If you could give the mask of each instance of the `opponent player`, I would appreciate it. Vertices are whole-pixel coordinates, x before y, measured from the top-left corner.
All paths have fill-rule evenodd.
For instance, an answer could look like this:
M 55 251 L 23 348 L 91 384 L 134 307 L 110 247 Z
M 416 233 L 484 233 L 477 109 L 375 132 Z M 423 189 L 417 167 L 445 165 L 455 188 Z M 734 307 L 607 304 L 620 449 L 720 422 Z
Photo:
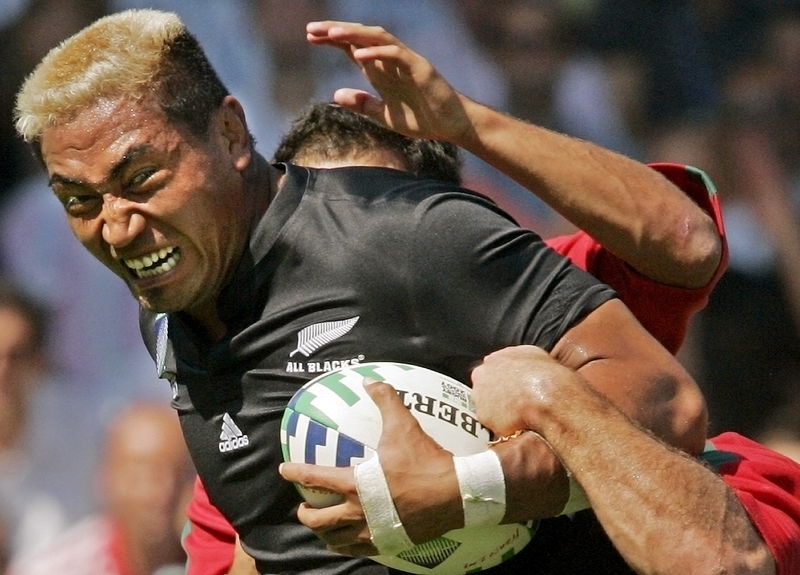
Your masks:
M 666 505 L 675 504 L 679 517 L 672 516 L 663 524 L 618 518 L 624 526 L 610 525 L 613 536 L 625 537 L 638 532 L 639 556 L 631 558 L 628 549 L 624 549 L 627 558 L 644 572 L 661 571 L 671 564 L 670 553 L 675 553 L 674 540 L 662 536 L 677 531 L 668 527 L 673 519 L 683 526 L 678 538 L 685 532 L 696 538 L 694 550 L 711 540 L 717 545 L 686 556 L 688 563 L 697 558 L 696 567 L 709 558 L 752 569 L 748 572 L 774 572 L 776 562 L 779 573 L 790 573 L 797 569 L 800 553 L 798 492 L 796 488 L 798 473 L 797 467 L 785 458 L 734 434 L 725 434 L 712 440 L 718 449 L 730 449 L 732 453 L 722 454 L 711 449 L 710 459 L 721 464 L 720 471 L 726 482 L 734 489 L 739 501 L 733 501 L 732 492 L 704 468 L 685 457 L 671 451 L 634 427 L 634 437 L 643 440 L 652 458 L 631 462 L 637 470 L 643 461 L 659 469 L 661 460 L 678 474 L 685 466 L 687 484 L 692 488 L 707 486 L 709 495 L 712 491 L 730 515 L 723 521 L 704 521 L 705 508 L 696 506 L 697 497 L 685 499 L 686 491 L 671 489 L 663 475 L 655 474 L 651 485 L 661 485 L 650 496 L 649 505 L 641 508 L 643 518 L 659 506 L 652 503 L 654 498 Z M 386 87 L 385 81 L 392 81 L 391 91 L 382 92 L 386 102 L 378 101 L 363 93 L 337 92 L 337 100 L 388 122 L 395 121 L 403 115 L 385 113 L 387 109 L 407 111 L 405 128 L 409 133 L 441 136 L 449 128 L 443 119 L 439 125 L 417 126 L 418 112 L 431 121 L 449 116 L 427 113 L 434 108 L 440 114 L 443 103 L 452 103 L 463 97 L 454 93 L 427 63 L 381 29 L 345 24 L 322 23 L 310 25 L 311 33 L 323 37 L 328 31 L 333 38 L 325 41 L 344 44 L 346 48 L 365 68 L 373 84 Z M 487 110 L 470 108 L 477 116 L 467 117 L 468 129 L 456 133 L 454 141 L 485 153 L 484 157 L 506 168 L 510 166 L 523 182 L 528 166 L 513 163 L 522 154 L 517 143 L 532 137 L 531 129 Z M 300 512 L 310 525 L 322 527 L 327 510 L 314 511 L 303 507 Z M 649 312 L 658 325 L 669 328 L 668 308 L 651 307 Z M 321 533 L 340 549 L 356 549 L 344 546 L 353 542 L 340 532 L 335 534 Z M 512 405 L 498 401 L 496 413 L 517 413 Z M 570 572 L 566 562 L 558 560 L 550 564 L 554 572 Z M 682 321 L 670 341 L 679 344 L 686 326 Z M 652 554 L 648 554 L 648 545 L 661 536 L 662 542 Z M 742 509 L 744 507 L 758 527 L 761 539 L 753 529 Z M 587 540 L 572 539 L 579 549 L 586 555 Z M 649 288 L 659 289 L 658 283 L 645 281 L 643 285 L 651 284 L 642 294 L 656 295 Z M 610 457 L 611 468 L 626 469 L 626 464 Z M 548 538 L 543 545 L 563 545 L 564 539 Z M 604 466 L 597 465 L 596 476 L 608 480 L 610 476 L 603 474 Z M 597 573 L 602 555 L 590 556 Z M 390 80 L 379 77 L 383 69 L 391 70 Z M 509 350 L 489 357 L 505 357 L 517 351 Z M 428 90 L 418 89 L 413 79 L 422 84 L 428 82 Z M 490 140 L 496 148 L 487 150 L 482 145 Z M 500 389 L 511 391 L 499 384 L 500 376 L 492 380 Z M 629 422 L 623 418 L 623 431 L 630 431 Z M 483 134 L 484 129 L 495 132 L 496 138 Z M 283 473 L 289 478 L 298 479 L 303 475 Z M 474 103 L 464 102 L 463 109 L 468 110 Z M 646 468 L 640 476 L 646 477 L 652 469 Z M 334 486 L 326 481 L 315 483 L 329 487 Z M 508 147 L 502 148 L 504 131 Z M 542 548 L 542 540 L 537 539 L 535 547 Z M 478 127 L 475 131 L 469 129 L 469 122 Z M 709 291 L 717 279 L 712 279 L 708 286 Z M 699 474 L 697 484 L 689 481 Z M 687 522 L 698 530 L 686 529 Z M 537 361 L 528 358 L 530 368 Z M 670 474 L 667 481 L 675 481 L 675 476 Z M 450 110 L 461 110 L 461 106 L 452 106 Z M 346 481 L 336 486 L 344 490 Z M 407 100 L 398 99 L 397 94 L 405 96 Z M 538 569 L 548 568 L 537 562 Z M 540 558 L 547 556 L 540 553 L 533 556 Z M 772 554 L 766 551 L 764 540 Z
M 16 104 L 17 128 L 41 157 L 75 235 L 104 264 L 123 278 L 145 310 L 144 332 L 162 375 L 173 383 L 174 400 L 193 459 L 214 503 L 229 517 L 261 571 L 376 571 L 375 563 L 330 553 L 293 515 L 298 493 L 278 476 L 278 432 L 282 411 L 293 392 L 313 374 L 347 362 L 386 357 L 423 364 L 465 381 L 472 366 L 490 351 L 523 343 L 541 346 L 585 377 L 627 413 L 671 443 L 695 453 L 703 448 L 706 413 L 701 394 L 683 367 L 643 329 L 610 289 L 545 247 L 536 234 L 519 228 L 487 199 L 449 184 L 383 168 L 362 167 L 332 170 L 271 166 L 254 150 L 242 107 L 219 81 L 197 43 L 175 15 L 146 10 L 124 12 L 101 19 L 52 50 L 23 85 Z M 543 163 L 535 169 L 541 184 L 555 193 L 579 187 L 603 194 L 612 180 L 626 197 L 684 197 L 667 180 L 645 166 L 592 145 L 548 132 L 537 134 Z M 531 437 L 496 448 L 508 495 L 507 520 L 552 516 L 562 510 L 568 495 L 565 471 L 545 443 Z M 418 521 L 413 537 L 421 541 L 464 522 L 455 470 L 448 465 L 438 470 L 441 480 L 427 492 L 427 502 L 437 502 L 436 522 Z

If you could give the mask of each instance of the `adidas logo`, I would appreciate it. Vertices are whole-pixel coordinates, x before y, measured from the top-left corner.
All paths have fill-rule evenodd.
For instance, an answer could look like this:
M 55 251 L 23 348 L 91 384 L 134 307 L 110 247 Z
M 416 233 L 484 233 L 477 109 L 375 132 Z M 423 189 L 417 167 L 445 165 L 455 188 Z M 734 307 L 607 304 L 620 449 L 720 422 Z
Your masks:
M 229 452 L 249 445 L 249 439 L 247 435 L 243 433 L 233 420 L 227 411 L 223 416 L 222 421 L 222 429 L 220 434 L 219 451 L 222 453 Z

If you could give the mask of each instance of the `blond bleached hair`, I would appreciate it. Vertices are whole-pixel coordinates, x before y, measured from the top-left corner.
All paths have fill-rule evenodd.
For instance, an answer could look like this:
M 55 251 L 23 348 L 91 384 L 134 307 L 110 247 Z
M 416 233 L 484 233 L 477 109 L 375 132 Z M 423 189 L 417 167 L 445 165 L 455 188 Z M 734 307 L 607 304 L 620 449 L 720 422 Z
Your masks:
M 220 103 L 227 91 L 208 61 L 202 49 L 175 13 L 136 8 L 102 17 L 53 48 L 26 79 L 17 95 L 14 117 L 16 131 L 27 142 L 37 144 L 46 128 L 72 119 L 80 112 L 103 100 L 113 100 L 124 96 L 139 100 L 153 96 L 169 119 L 186 122 L 194 132 L 201 132 L 207 124 L 206 116 Z

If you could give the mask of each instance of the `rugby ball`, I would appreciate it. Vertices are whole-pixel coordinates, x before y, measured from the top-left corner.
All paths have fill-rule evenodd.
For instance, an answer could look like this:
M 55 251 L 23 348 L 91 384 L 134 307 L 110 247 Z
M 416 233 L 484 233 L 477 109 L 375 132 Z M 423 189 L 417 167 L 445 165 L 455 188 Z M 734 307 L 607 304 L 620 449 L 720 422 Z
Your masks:
M 365 379 L 384 381 L 392 385 L 426 433 L 455 455 L 469 455 L 486 450 L 491 434 L 477 421 L 471 400 L 471 389 L 457 380 L 423 367 L 393 362 L 372 362 L 353 365 L 317 376 L 297 391 L 285 409 L 281 426 L 281 441 L 283 456 L 286 461 L 335 466 L 353 466 L 373 456 L 381 434 L 382 424 L 380 412 L 362 385 Z M 495 566 L 517 554 L 531 540 L 534 530 L 529 524 L 512 524 L 458 529 L 393 556 L 381 555 L 370 558 L 394 569 L 416 574 L 461 575 Z M 313 507 L 325 507 L 340 502 L 340 495 L 296 485 L 300 493 Z

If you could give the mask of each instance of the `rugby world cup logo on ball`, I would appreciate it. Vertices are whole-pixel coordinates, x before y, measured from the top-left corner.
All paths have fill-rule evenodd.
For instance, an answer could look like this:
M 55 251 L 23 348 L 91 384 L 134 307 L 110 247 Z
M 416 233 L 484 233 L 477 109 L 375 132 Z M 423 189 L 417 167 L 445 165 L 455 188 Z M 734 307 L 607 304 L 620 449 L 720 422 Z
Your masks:
M 378 444 L 382 427 L 380 411 L 362 386 L 365 379 L 384 381 L 393 385 L 424 431 L 454 455 L 463 456 L 485 451 L 491 435 L 477 420 L 471 402 L 471 388 L 454 379 L 426 368 L 396 362 L 370 362 L 331 371 L 312 379 L 296 392 L 285 410 L 281 427 L 281 442 L 285 461 L 335 466 L 353 466 L 372 457 Z M 431 541 L 420 544 L 395 556 L 379 555 L 371 559 L 393 568 L 416 574 L 455 575 L 479 571 L 499 564 L 517 554 L 532 539 L 533 531 L 528 525 L 516 524 L 475 527 L 453 530 Z M 301 495 L 314 507 L 325 507 L 339 502 L 339 495 L 298 486 Z

